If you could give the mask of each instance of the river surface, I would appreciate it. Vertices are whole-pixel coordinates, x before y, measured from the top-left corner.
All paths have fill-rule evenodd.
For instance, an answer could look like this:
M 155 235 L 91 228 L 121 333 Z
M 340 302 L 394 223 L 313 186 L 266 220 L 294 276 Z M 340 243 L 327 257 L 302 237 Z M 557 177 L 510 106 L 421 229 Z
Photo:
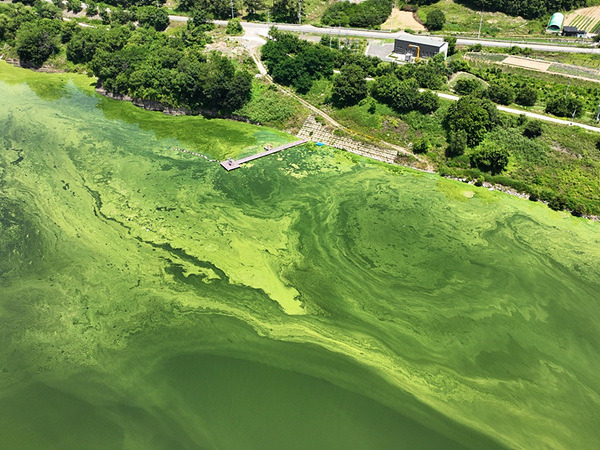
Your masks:
M 600 225 L 521 199 L 402 168 L 395 168 L 310 144 L 255 161 L 229 173 L 207 159 L 173 150 L 186 149 L 217 159 L 242 156 L 295 139 L 278 131 L 240 123 L 191 117 L 169 117 L 96 95 L 90 77 L 28 72 L 0 62 L 0 448 L 253 449 L 600 448 Z

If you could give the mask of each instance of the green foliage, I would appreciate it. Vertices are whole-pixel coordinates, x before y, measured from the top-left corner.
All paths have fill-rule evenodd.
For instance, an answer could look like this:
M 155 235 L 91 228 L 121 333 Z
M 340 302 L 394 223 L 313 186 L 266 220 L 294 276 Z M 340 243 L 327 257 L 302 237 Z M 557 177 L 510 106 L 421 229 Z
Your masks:
M 417 98 L 416 107 L 421 113 L 425 114 L 429 114 L 437 110 L 439 106 L 439 97 L 434 93 L 428 90 L 419 93 Z
M 509 83 L 504 81 L 498 82 L 492 82 L 488 87 L 487 93 L 489 98 L 496 103 L 504 105 L 508 105 L 514 102 L 516 94 L 513 88 Z
M 329 6 L 321 18 L 321 22 L 326 25 L 335 26 L 347 26 L 363 28 L 375 28 L 385 22 L 392 12 L 393 0 L 367 0 L 361 3 L 352 3 L 345 1 L 339 1 Z
M 476 78 L 468 77 L 462 77 L 457 79 L 453 87 L 454 91 L 461 95 L 467 95 L 472 94 L 476 92 L 480 92 L 484 90 L 484 85 L 481 81 Z
M 450 56 L 456 53 L 456 50 L 457 38 L 453 36 L 446 36 L 445 38 L 444 36 L 444 41 L 448 42 L 448 48 L 447 52 L 448 56 Z M 445 16 L 444 19 L 445 21 Z
M 276 22 L 289 23 L 298 23 L 298 2 L 295 0 L 274 0 L 271 10 L 271 15 L 272 19 Z
M 545 110 L 548 113 L 561 117 L 580 117 L 583 112 L 583 105 L 580 99 L 573 95 L 566 95 L 568 96 L 559 95 L 552 98 L 547 102 Z
M 446 156 L 451 158 L 456 157 L 463 155 L 467 147 L 468 141 L 467 136 L 467 132 L 463 129 L 458 129 L 449 133 L 448 146 L 446 149 Z
M 245 9 L 248 16 L 252 18 L 257 16 L 259 11 L 266 9 L 266 0 L 243 0 L 243 5 Z
M 530 0 L 526 1 L 516 0 L 473 0 L 473 4 L 478 8 L 482 8 L 486 10 L 497 11 L 501 11 L 513 16 L 521 16 L 527 19 L 532 19 L 536 18 L 559 11 L 564 11 L 587 5 L 587 0 Z
M 542 123 L 537 120 L 528 121 L 523 130 L 523 135 L 528 138 L 533 139 L 542 135 L 543 130 Z
M 62 10 L 58 7 L 50 3 L 43 1 L 36 4 L 35 7 L 37 15 L 41 18 L 50 19 L 58 19 L 62 18 Z
M 261 56 L 274 80 L 281 84 L 294 87 L 301 92 L 307 92 L 310 88 L 313 81 L 323 77 L 331 77 L 334 67 L 338 67 L 354 65 L 359 67 L 364 71 L 361 65 L 354 62 L 353 53 L 346 51 L 341 51 L 303 41 L 289 33 L 285 33 L 273 28 L 270 33 L 271 39 L 261 48 Z M 376 67 L 378 60 L 373 60 L 372 67 Z M 359 62 L 366 58 L 362 56 L 355 60 Z
M 414 142 L 412 149 L 414 153 L 420 154 L 427 153 L 432 147 L 431 143 L 428 138 L 422 138 Z
M 429 59 L 425 62 L 423 61 L 412 64 L 398 65 L 395 71 L 395 73 L 398 78 L 403 80 L 413 78 L 417 81 L 420 87 L 428 89 L 437 90 L 441 89 L 447 80 L 446 71 L 446 66 L 444 60 L 443 55 L 439 54 L 434 57 Z
M 367 96 L 368 91 L 365 76 L 365 72 L 357 65 L 351 64 L 342 68 L 340 74 L 334 78 L 332 94 L 332 101 L 335 106 L 339 107 L 350 106 L 356 104 Z
M 165 9 L 152 6 L 142 6 L 135 9 L 135 17 L 141 26 L 148 26 L 152 27 L 157 31 L 164 31 L 169 25 L 170 21 L 168 13 Z
M 476 149 L 474 153 L 470 157 L 471 165 L 484 172 L 488 172 L 494 175 L 501 173 L 506 167 L 508 163 L 510 154 L 506 148 L 491 141 L 483 141 Z
M 522 106 L 532 106 L 536 103 L 538 96 L 538 91 L 533 87 L 528 84 L 524 84 L 519 88 L 517 89 L 516 94 L 515 103 L 516 103 Z
M 243 35 L 244 31 L 242 27 L 241 22 L 239 18 L 233 18 L 228 21 L 226 28 L 226 34 L 231 35 Z
M 427 14 L 425 25 L 429 31 L 437 31 L 442 29 L 444 24 L 446 20 L 444 13 L 438 9 L 434 9 Z M 456 43 L 456 41 L 453 42 Z
M 98 14 L 98 7 L 96 2 L 90 1 L 87 3 L 87 7 L 85 12 L 87 17 L 92 17 Z
M 265 125 L 278 126 L 285 126 L 286 122 L 297 114 L 297 109 L 288 97 L 278 92 L 274 86 L 268 88 L 263 85 L 257 85 L 252 92 L 251 100 L 240 109 L 235 112 L 249 118 L 251 121 Z
M 446 123 L 449 130 L 450 134 L 463 130 L 467 133 L 467 144 L 472 147 L 480 143 L 483 139 L 486 133 L 498 125 L 499 120 L 497 110 L 495 106 L 490 100 L 468 95 L 462 98 L 450 106 L 446 119 Z
M 49 57 L 58 51 L 60 44 L 60 23 L 49 19 L 42 19 L 38 21 L 24 23 L 19 29 L 16 36 L 16 50 L 22 64 L 37 67 L 41 66 Z
M 76 14 L 82 11 L 82 4 L 81 0 L 68 0 L 67 5 L 67 9 L 75 14 Z

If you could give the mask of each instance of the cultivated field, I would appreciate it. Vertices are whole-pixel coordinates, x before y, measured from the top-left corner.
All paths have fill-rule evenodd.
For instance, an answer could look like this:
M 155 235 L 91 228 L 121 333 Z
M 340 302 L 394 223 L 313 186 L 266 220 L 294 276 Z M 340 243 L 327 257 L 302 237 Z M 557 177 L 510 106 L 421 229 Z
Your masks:
M 594 6 L 576 10 L 569 13 L 565 19 L 564 24 L 566 26 L 574 26 L 581 30 L 585 30 L 589 33 L 600 33 L 600 6 Z

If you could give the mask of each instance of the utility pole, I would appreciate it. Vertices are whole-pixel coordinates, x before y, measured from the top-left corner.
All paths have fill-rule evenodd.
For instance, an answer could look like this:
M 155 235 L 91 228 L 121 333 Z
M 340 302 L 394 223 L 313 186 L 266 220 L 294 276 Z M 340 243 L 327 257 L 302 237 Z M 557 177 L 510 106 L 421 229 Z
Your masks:
M 270 29 L 270 10 L 268 10 L 267 13 L 268 21 L 268 25 Z
M 230 0 L 231 10 L 231 17 L 233 20 L 234 16 L 234 0 Z
M 302 16 L 301 18 L 302 10 L 302 0 L 298 0 L 298 18 L 299 24 L 302 24 Z
M 338 30 L 338 50 L 340 50 L 341 31 L 341 22 L 340 22 Z
M 566 99 L 569 91 L 569 87 L 570 87 L 571 82 L 570 80 L 566 89 L 565 96 Z
M 481 10 L 481 14 L 479 27 L 478 36 L 478 40 L 480 37 L 482 25 L 483 15 L 483 10 Z
M 597 124 L 600 120 L 600 103 L 598 106 L 598 111 L 596 115 L 595 121 Z

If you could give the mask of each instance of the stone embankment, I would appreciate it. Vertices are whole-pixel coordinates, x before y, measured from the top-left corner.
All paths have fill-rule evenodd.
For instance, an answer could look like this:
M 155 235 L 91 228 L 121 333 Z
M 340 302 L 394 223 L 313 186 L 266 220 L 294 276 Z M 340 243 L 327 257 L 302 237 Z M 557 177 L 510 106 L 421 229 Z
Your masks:
M 232 120 L 240 122 L 257 124 L 246 117 L 233 114 L 225 114 L 215 110 L 201 109 L 196 109 L 192 110 L 185 108 L 178 108 L 159 102 L 151 100 L 133 98 L 127 95 L 111 93 L 104 88 L 99 86 L 94 90 L 102 95 L 113 99 L 132 102 L 136 106 L 151 111 L 160 111 L 166 114 L 175 116 L 182 115 L 200 115 L 209 118 L 218 118 Z
M 327 126 L 318 122 L 315 117 L 311 115 L 307 118 L 298 134 L 298 137 L 321 143 L 362 156 L 392 164 L 395 163 L 398 156 L 398 150 L 387 149 L 370 144 L 358 141 L 343 135 L 338 135 Z

